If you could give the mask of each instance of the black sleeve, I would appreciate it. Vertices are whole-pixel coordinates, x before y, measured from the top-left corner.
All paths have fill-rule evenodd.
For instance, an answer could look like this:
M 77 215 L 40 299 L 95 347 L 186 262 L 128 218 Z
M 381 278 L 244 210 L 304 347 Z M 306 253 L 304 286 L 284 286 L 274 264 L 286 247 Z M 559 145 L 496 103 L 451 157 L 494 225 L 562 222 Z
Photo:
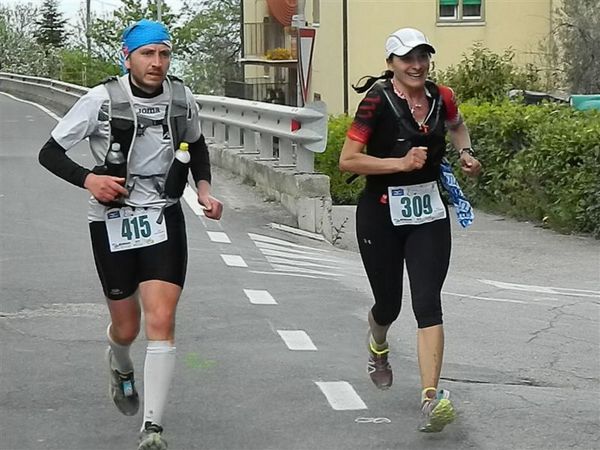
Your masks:
M 91 171 L 81 166 L 66 155 L 66 150 L 61 146 L 51 137 L 40 150 L 38 159 L 41 165 L 57 176 L 79 187 L 84 187 L 84 183 L 87 176 Z
M 191 159 L 190 162 L 190 167 L 194 181 L 196 185 L 200 180 L 204 180 L 210 183 L 211 181 L 211 169 L 208 149 L 203 135 L 196 141 L 189 144 L 189 150 Z

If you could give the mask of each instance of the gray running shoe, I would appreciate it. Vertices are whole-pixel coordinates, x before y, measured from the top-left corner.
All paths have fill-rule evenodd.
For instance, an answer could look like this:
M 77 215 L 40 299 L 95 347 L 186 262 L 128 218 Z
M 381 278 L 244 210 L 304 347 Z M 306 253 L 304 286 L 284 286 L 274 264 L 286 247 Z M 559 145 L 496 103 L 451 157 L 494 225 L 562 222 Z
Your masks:
M 144 430 L 140 434 L 138 446 L 138 450 L 167 450 L 168 446 L 166 441 L 162 436 L 163 428 L 160 426 L 151 422 L 146 422 L 144 426 Z
M 129 416 L 135 415 L 139 409 L 139 397 L 135 385 L 134 375 L 133 371 L 129 373 L 123 374 L 112 368 L 112 364 L 113 352 L 109 345 L 106 352 L 106 359 L 109 371 L 109 396 L 122 414 Z
M 393 380 L 393 374 L 391 366 L 388 361 L 389 348 L 379 351 L 373 348 L 370 340 L 370 336 L 369 334 L 368 343 L 369 357 L 367 367 L 367 371 L 372 381 L 376 387 L 382 390 L 386 390 L 391 387 Z
M 423 400 L 421 409 L 423 417 L 422 423 L 419 427 L 419 431 L 424 432 L 441 432 L 445 426 L 454 421 L 456 416 L 453 406 L 449 398 L 451 394 L 446 390 L 440 389 L 436 394 L 436 398 Z

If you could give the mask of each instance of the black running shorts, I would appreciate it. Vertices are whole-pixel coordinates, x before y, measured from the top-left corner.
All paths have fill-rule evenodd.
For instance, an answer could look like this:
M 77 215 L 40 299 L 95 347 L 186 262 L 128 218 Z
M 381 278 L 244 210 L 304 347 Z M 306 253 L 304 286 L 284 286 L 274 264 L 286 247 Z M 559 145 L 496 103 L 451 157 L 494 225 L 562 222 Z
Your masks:
M 184 287 L 187 264 L 187 241 L 184 217 L 180 202 L 165 209 L 164 219 L 166 223 L 168 239 L 161 243 L 146 247 L 116 252 L 111 252 L 105 223 L 97 221 L 89 224 L 93 253 L 98 274 L 106 297 L 112 300 L 118 300 L 126 298 L 134 294 L 140 282 L 151 280 L 158 280 L 165 281 Z

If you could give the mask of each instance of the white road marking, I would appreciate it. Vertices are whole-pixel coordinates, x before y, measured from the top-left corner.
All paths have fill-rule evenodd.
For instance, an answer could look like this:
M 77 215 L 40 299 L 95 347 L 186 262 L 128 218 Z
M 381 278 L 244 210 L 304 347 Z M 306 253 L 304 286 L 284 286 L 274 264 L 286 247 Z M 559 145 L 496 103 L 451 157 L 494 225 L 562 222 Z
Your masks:
M 300 273 L 325 276 L 330 277 L 342 277 L 345 275 L 338 273 L 326 272 L 319 270 L 314 270 L 303 268 L 297 267 L 296 265 L 276 264 L 271 264 L 273 268 L 278 271 Z
M 235 255 L 221 254 L 221 256 L 226 265 L 233 267 L 248 267 L 248 266 L 242 257 L 238 255 Z
M 248 233 L 249 237 L 254 241 L 271 243 L 272 244 L 282 245 L 287 247 L 300 248 L 318 252 L 327 252 L 327 250 L 322 249 L 318 249 L 293 243 L 283 240 L 271 237 L 252 233 Z
M 204 216 L 203 210 L 198 201 L 197 193 L 187 184 L 184 190 L 183 199 L 194 213 L 198 216 Z
M 33 102 L 21 99 L 10 94 L 4 92 L 0 92 L 0 93 L 9 97 L 16 101 L 18 101 L 24 103 L 29 104 L 38 108 L 57 121 L 60 121 L 61 118 L 53 112 L 43 106 Z
M 542 286 L 511 283 L 491 280 L 481 279 L 478 281 L 501 289 L 534 292 L 577 297 L 583 297 L 600 298 L 600 291 L 587 290 Z
M 231 241 L 228 236 L 225 232 L 221 232 L 207 231 L 207 233 L 211 241 L 221 243 L 231 243 Z
M 287 346 L 291 350 L 316 351 L 318 347 L 316 347 L 307 333 L 301 330 L 277 330 L 277 332 L 281 337 Z
M 325 241 L 325 239 L 322 235 L 284 225 L 275 223 L 270 223 L 271 228 L 299 235 L 313 239 L 321 241 Z
M 291 253 L 284 251 L 278 251 L 267 249 L 261 249 L 261 251 L 264 255 L 271 256 L 276 256 L 293 259 L 303 259 L 317 261 L 330 262 L 334 262 L 338 261 L 337 259 L 327 258 L 322 255 L 311 255 L 310 253 L 302 254 Z
M 270 275 L 287 276 L 291 276 L 304 278 L 319 279 L 329 280 L 332 278 L 328 276 L 318 276 L 310 275 L 295 273 L 281 272 L 259 271 L 249 271 L 252 273 L 262 275 Z
M 529 302 L 518 300 L 508 299 L 489 297 L 476 296 L 465 294 L 454 293 L 445 291 L 442 291 L 442 295 L 446 295 L 459 297 L 464 298 L 468 298 L 480 300 L 484 300 L 500 302 L 515 303 L 525 304 L 529 304 Z
M 276 305 L 277 303 L 276 301 L 268 291 L 264 290 L 258 290 L 244 289 L 244 292 L 252 304 L 272 305 Z
M 292 276 L 303 276 L 312 278 L 329 279 L 346 276 L 364 276 L 364 268 L 354 263 L 349 264 L 346 260 L 335 256 L 328 250 L 314 248 L 292 243 L 284 240 L 257 234 L 247 233 L 276 272 L 288 272 Z M 268 275 L 274 272 L 263 272 Z
M 319 255 L 324 252 L 319 252 L 313 251 L 309 248 L 300 248 L 300 249 L 282 245 L 281 244 L 277 244 L 255 241 L 255 245 L 262 251 L 264 249 L 285 252 L 297 254 L 302 254 Z
M 320 264 L 312 262 L 302 261 L 293 261 L 293 262 L 288 259 L 279 257 L 269 257 L 265 258 L 272 264 L 292 264 L 292 262 L 294 266 L 306 267 L 310 267 L 330 269 L 336 270 L 339 267 L 337 266 Z
M 335 382 L 314 382 L 321 390 L 334 410 L 351 410 L 368 409 L 366 405 L 348 382 L 342 381 Z

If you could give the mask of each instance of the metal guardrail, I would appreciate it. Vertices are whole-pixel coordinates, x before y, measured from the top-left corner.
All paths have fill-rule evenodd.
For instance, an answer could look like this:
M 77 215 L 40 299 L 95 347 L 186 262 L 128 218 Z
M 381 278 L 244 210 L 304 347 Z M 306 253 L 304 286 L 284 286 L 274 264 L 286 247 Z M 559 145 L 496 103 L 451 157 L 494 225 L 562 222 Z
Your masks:
M 204 95 L 194 95 L 199 107 L 203 133 L 208 138 L 214 138 L 217 144 L 235 148 L 244 146 L 244 153 L 256 153 L 259 160 L 274 161 L 275 167 L 292 168 L 301 173 L 314 173 L 314 154 L 325 151 L 327 138 L 327 120 L 326 107 L 323 102 L 316 102 L 301 108 L 237 99 Z M 49 79 L 0 72 L 0 87 L 26 99 L 39 102 L 63 114 L 89 89 L 84 87 Z
M 217 144 L 225 144 L 229 147 L 244 147 L 245 153 L 257 153 L 259 159 L 275 161 L 277 167 L 295 167 L 298 172 L 307 173 L 314 173 L 314 154 L 325 151 L 327 140 L 327 122 L 326 107 L 323 102 L 313 102 L 301 108 L 223 97 L 194 95 L 200 109 L 200 116 L 203 134 L 214 139 Z

